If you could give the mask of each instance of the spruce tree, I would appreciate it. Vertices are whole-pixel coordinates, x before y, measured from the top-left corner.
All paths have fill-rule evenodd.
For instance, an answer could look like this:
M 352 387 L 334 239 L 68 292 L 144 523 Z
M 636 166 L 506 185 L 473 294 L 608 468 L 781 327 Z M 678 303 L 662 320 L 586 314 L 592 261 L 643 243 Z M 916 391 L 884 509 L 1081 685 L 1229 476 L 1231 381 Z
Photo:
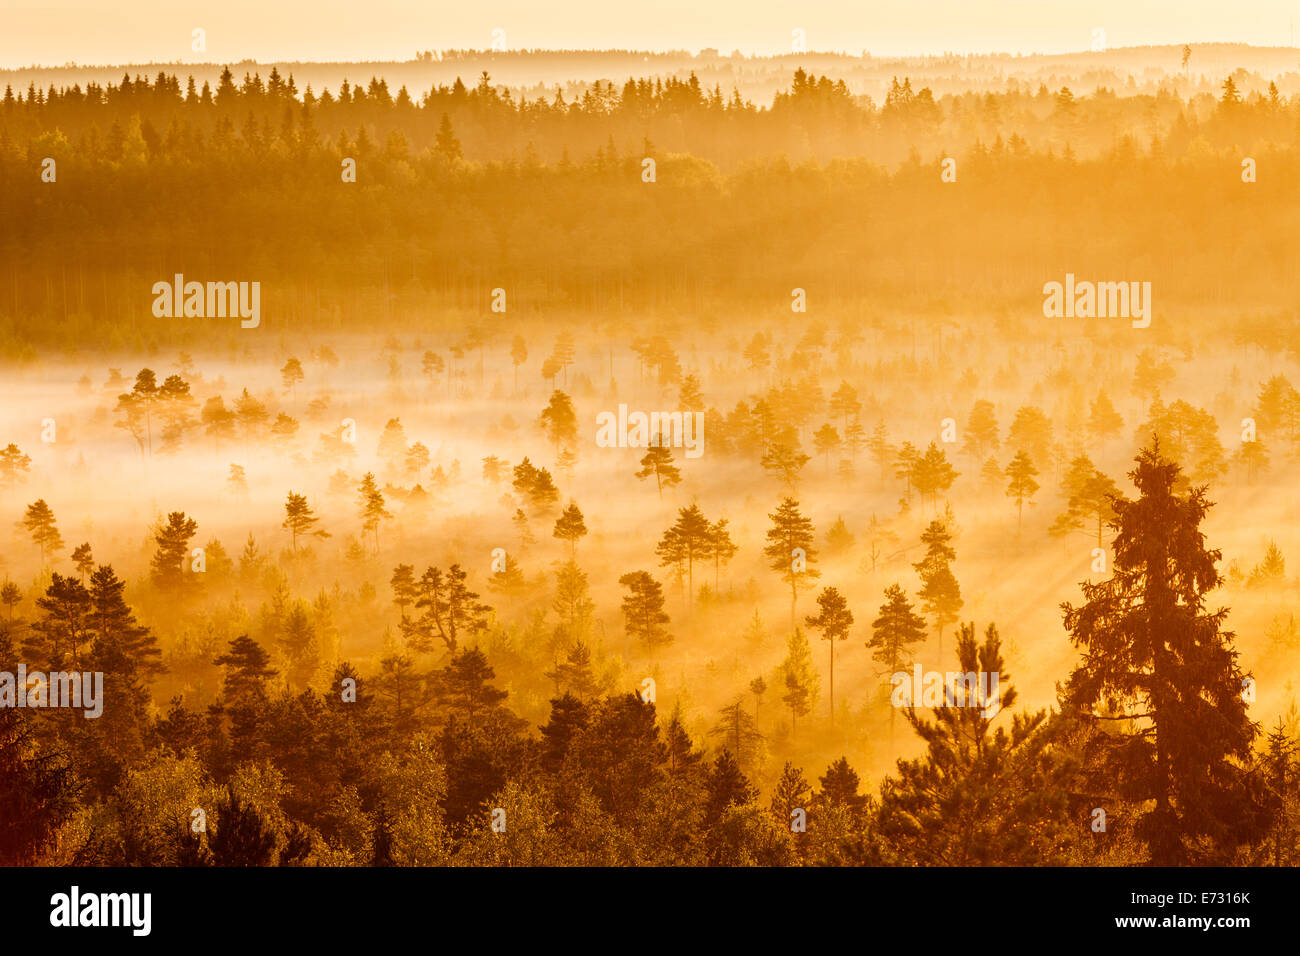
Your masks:
M 1206 547 L 1201 525 L 1211 505 L 1202 486 L 1179 494 L 1180 465 L 1161 456 L 1158 443 L 1140 451 L 1129 476 L 1138 490 L 1137 499 L 1115 498 L 1113 576 L 1106 582 L 1082 583 L 1083 605 L 1063 604 L 1065 628 L 1083 656 L 1063 689 L 1062 702 L 1066 713 L 1088 724 L 1105 726 L 1103 771 L 1115 795 L 1139 806 L 1135 833 L 1155 865 L 1170 865 L 1229 860 L 1235 848 L 1260 836 L 1266 823 L 1245 767 L 1258 729 L 1248 716 L 1233 634 L 1224 630 L 1228 609 L 1207 610 L 1205 596 L 1221 582 L 1216 566 L 1222 553 Z

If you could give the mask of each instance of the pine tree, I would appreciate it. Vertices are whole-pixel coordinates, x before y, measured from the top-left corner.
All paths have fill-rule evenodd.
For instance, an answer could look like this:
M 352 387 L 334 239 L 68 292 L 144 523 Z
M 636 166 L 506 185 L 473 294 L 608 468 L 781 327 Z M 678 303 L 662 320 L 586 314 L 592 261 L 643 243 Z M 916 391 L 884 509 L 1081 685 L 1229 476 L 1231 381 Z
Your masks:
M 724 752 L 734 755 L 735 762 L 738 768 L 742 767 L 758 755 L 764 736 L 758 731 L 753 717 L 744 707 L 743 696 L 737 698 L 719 710 L 719 721 L 710 731 L 710 736 L 721 740 L 727 748 Z
M 840 386 L 832 394 L 830 402 L 830 413 L 842 416 L 842 424 L 847 433 L 849 425 L 849 418 L 857 415 L 862 407 L 857 391 L 846 382 L 842 381 Z
M 358 488 L 358 492 L 363 532 L 373 532 L 376 551 L 379 552 L 379 527 L 382 520 L 392 519 L 392 514 L 386 510 L 383 494 L 377 487 L 373 473 L 367 471 Z
M 106 672 L 125 674 L 136 688 L 135 681 L 147 682 L 167 671 L 161 662 L 162 654 L 156 638 L 150 629 L 139 624 L 125 601 L 125 582 L 117 576 L 111 565 L 101 565 L 91 574 L 89 626 L 94 636 L 94 655 Z
M 675 465 L 671 449 L 663 442 L 661 433 L 656 433 L 650 443 L 646 453 L 640 460 L 641 469 L 635 473 L 635 477 L 642 481 L 651 475 L 655 476 L 660 499 L 665 486 L 672 487 L 681 482 L 681 470 Z
M 715 565 L 715 591 L 720 590 L 720 567 L 731 560 L 740 549 L 733 541 L 730 536 L 727 519 L 720 519 L 709 527 L 708 550 L 709 556 L 713 558 Z
M 846 757 L 842 756 L 828 767 L 827 772 L 819 780 L 820 787 L 813 800 L 814 807 L 819 809 L 832 806 L 841 806 L 858 816 L 868 807 L 868 796 L 859 793 L 860 779 L 848 762 Z
M 692 504 L 689 508 L 679 508 L 678 519 L 664 534 L 656 548 L 662 566 L 675 566 L 680 570 L 684 564 L 687 587 L 688 608 L 693 606 L 693 564 L 711 556 L 713 541 L 713 528 L 697 505 Z
M 814 433 L 814 446 L 817 452 L 824 455 L 826 472 L 829 473 L 830 467 L 830 453 L 840 448 L 843 442 L 836 428 L 830 423 L 826 423 Z
M 22 452 L 17 445 L 11 443 L 0 451 L 0 487 L 13 487 L 19 483 L 30 469 L 31 458 Z
M 811 458 L 800 450 L 797 435 L 791 427 L 768 443 L 760 462 L 762 467 L 780 480 L 785 487 L 792 492 L 796 492 L 799 474 Z
M 958 582 L 951 570 L 950 563 L 956 558 L 955 550 L 950 547 L 951 534 L 945 521 L 933 520 L 920 538 L 928 549 L 922 560 L 914 565 L 923 583 L 919 596 L 925 613 L 934 617 L 941 654 L 943 629 L 945 625 L 956 621 L 963 603 Z
M 314 625 L 306 602 L 300 600 L 294 602 L 285 615 L 280 627 L 279 641 L 288 665 L 287 679 L 290 689 L 305 690 L 319 665 L 319 646 Z
M 1265 824 L 1244 768 L 1258 728 L 1247 717 L 1242 678 L 1232 634 L 1223 630 L 1228 610 L 1207 611 L 1204 596 L 1221 582 L 1215 566 L 1222 553 L 1206 548 L 1200 526 L 1211 506 L 1202 487 L 1178 495 L 1179 465 L 1161 456 L 1158 442 L 1140 452 L 1129 475 L 1139 493 L 1138 499 L 1115 498 L 1113 575 L 1108 581 L 1081 584 L 1085 602 L 1081 606 L 1063 605 L 1065 627 L 1083 656 L 1064 687 L 1064 710 L 1087 725 L 1106 722 L 1103 769 L 1115 794 L 1142 805 L 1134 831 L 1156 866 L 1228 859 L 1235 847 L 1258 838 Z
M 587 724 L 590 718 L 590 710 L 585 702 L 571 693 L 566 692 L 563 696 L 551 700 L 551 713 L 548 723 L 541 727 L 541 755 L 542 765 L 551 772 L 558 771 L 564 763 L 575 737 Z
M 911 656 L 908 645 L 925 641 L 926 631 L 924 619 L 915 613 L 902 587 L 896 583 L 885 591 L 886 602 L 880 607 L 880 616 L 872 623 L 873 633 L 866 646 L 873 649 L 873 659 L 885 666 L 885 675 L 891 679 L 896 674 L 907 669 L 911 663 Z M 890 727 L 892 740 L 894 724 L 895 709 L 891 708 Z
M 684 376 L 680 386 L 678 403 L 680 410 L 686 412 L 703 411 L 705 407 L 705 401 L 700 389 L 699 377 L 692 373 Z
M 291 356 L 280 370 L 283 384 L 286 390 L 292 392 L 296 398 L 296 387 L 306 378 L 300 359 Z
M 664 598 L 662 586 L 646 571 L 636 571 L 621 576 L 618 582 L 630 592 L 623 598 L 622 607 L 625 618 L 625 628 L 629 637 L 638 641 L 652 650 L 670 642 L 672 638 L 664 626 L 669 623 L 670 617 L 664 610 Z
M 73 669 L 79 669 L 84 648 L 93 640 L 90 594 L 77 578 L 63 576 L 54 571 L 44 595 L 36 599 L 36 607 L 44 613 L 41 619 L 32 624 L 31 631 L 24 640 L 24 652 L 32 663 L 49 670 L 64 670 L 69 663 Z
M 1017 452 L 1007 467 L 1006 474 L 1009 479 L 1006 494 L 1017 502 L 1018 510 L 1018 529 L 1021 525 L 1023 518 L 1023 505 L 1026 500 L 1030 500 L 1040 487 L 1034 479 L 1038 472 L 1028 454 L 1022 450 Z
M 562 447 L 567 447 L 576 442 L 578 435 L 578 424 L 576 412 L 569 396 L 561 391 L 554 391 L 547 406 L 540 415 L 540 423 L 544 431 L 558 451 Z
M 1000 443 L 995 408 L 992 402 L 980 400 L 974 403 L 967 421 L 965 449 L 977 460 L 984 459 L 998 450 Z
M 741 770 L 740 764 L 729 750 L 724 749 L 717 756 L 707 775 L 704 823 L 706 828 L 716 827 L 721 821 L 724 813 L 729 807 L 743 805 L 756 799 L 757 791 L 751 786 Z
M 797 626 L 789 637 L 787 644 L 787 655 L 779 669 L 782 684 L 784 688 L 782 699 L 791 712 L 792 721 L 791 725 L 792 737 L 795 733 L 798 718 L 811 712 L 817 695 L 819 684 L 811 659 L 811 650 L 808 640 Z
M 228 786 L 226 798 L 218 804 L 214 831 L 209 834 L 209 845 L 214 865 L 234 867 L 266 867 L 272 865 L 275 858 L 276 837 L 272 830 L 253 806 L 243 800 Z
M 554 681 L 557 693 L 571 694 L 581 700 L 589 700 L 595 697 L 598 689 L 597 682 L 592 670 L 592 657 L 590 648 L 583 640 L 577 640 L 567 654 L 565 659 L 555 665 L 552 671 L 547 672 L 545 676 Z
M 911 472 L 911 482 L 924 502 L 928 494 L 932 503 L 937 505 L 937 496 L 939 492 L 948 490 L 959 475 L 947 460 L 946 453 L 932 441 L 923 456 L 916 459 Z
M 157 548 L 151 562 L 151 579 L 156 586 L 165 593 L 180 594 L 186 590 L 190 579 L 186 577 L 184 567 L 189 555 L 189 542 L 197 530 L 197 522 L 182 512 L 173 512 L 168 515 L 168 520 L 155 535 Z
M 818 597 L 819 613 L 815 616 L 806 616 L 806 624 L 822 632 L 822 638 L 828 641 L 830 646 L 829 687 L 830 721 L 834 726 L 834 652 L 835 642 L 846 640 L 854 619 L 845 599 L 835 587 L 826 587 Z
M 921 456 L 910 442 L 904 442 L 897 452 L 894 462 L 894 477 L 903 479 L 905 483 L 905 493 L 904 500 L 910 504 L 912 491 L 914 486 L 913 479 Z
M 95 565 L 90 544 L 86 542 L 74 548 L 71 558 L 79 574 L 84 586 L 86 575 L 94 570 Z
M 401 630 L 411 649 L 420 652 L 430 652 L 439 640 L 453 656 L 459 649 L 459 637 L 464 633 L 478 633 L 488 627 L 487 615 L 492 611 L 491 607 L 478 601 L 479 595 L 468 588 L 466 572 L 457 564 L 452 564 L 445 575 L 439 568 L 429 567 L 420 578 L 414 606 L 421 614 L 414 619 L 402 618 Z
M 1120 433 L 1123 427 L 1123 419 L 1116 411 L 1107 393 L 1102 389 L 1091 404 L 1088 422 L 1088 431 L 1097 442 L 1100 449 L 1104 450 L 1106 441 Z
M 1017 695 L 1003 664 L 997 627 L 989 625 L 982 643 L 977 640 L 974 624 L 962 625 L 957 640 L 958 670 L 967 682 L 945 688 L 943 704 L 933 708 L 934 722 L 919 717 L 914 704 L 905 710 L 906 718 L 928 747 L 924 757 L 899 761 L 897 778 L 887 778 L 882 786 L 877 828 L 891 862 L 903 865 L 1023 865 L 1060 863 L 1059 848 L 1073 822 L 1069 817 L 1072 763 L 1052 750 L 1047 710 L 1013 716 L 1011 726 L 993 730 L 993 723 L 1013 706 Z M 994 694 L 993 675 L 999 680 Z
M 841 515 L 837 515 L 836 521 L 832 525 L 825 536 L 828 553 L 833 556 L 842 554 L 852 548 L 855 539 Z
M 389 583 L 394 595 L 393 603 L 398 606 L 400 615 L 404 620 L 406 617 L 406 608 L 414 604 L 419 595 L 419 590 L 414 577 L 414 566 L 407 564 L 402 564 L 395 567 Z
M 285 505 L 286 517 L 281 527 L 291 532 L 293 551 L 297 550 L 296 543 L 298 536 L 311 534 L 319 538 L 327 538 L 331 535 L 323 529 L 313 528 L 320 520 L 308 503 L 305 495 L 300 495 L 290 491 Z
M 57 528 L 53 511 L 43 498 L 27 506 L 22 525 L 28 532 L 32 540 L 40 549 L 42 565 L 44 566 L 48 557 L 54 556 L 65 545 Z
M 1074 530 L 1081 530 L 1090 535 L 1095 521 L 1097 547 L 1101 547 L 1104 524 L 1112 517 L 1111 498 L 1118 493 L 1118 488 L 1110 478 L 1095 468 L 1088 456 L 1080 455 L 1071 462 L 1063 481 L 1062 494 L 1066 499 L 1066 511 L 1056 519 L 1049 531 L 1051 535 L 1062 536 Z
M 570 560 L 576 555 L 576 544 L 579 538 L 586 535 L 587 531 L 581 511 L 572 499 L 557 520 L 554 527 L 553 534 L 555 538 L 568 541 L 570 545 Z
M 778 573 L 791 587 L 791 628 L 796 627 L 797 599 L 800 586 L 806 582 L 818 578 L 820 573 L 811 568 L 817 557 L 814 547 L 814 528 L 811 520 L 803 516 L 795 499 L 787 497 L 782 500 L 776 512 L 768 515 L 774 524 L 766 534 L 768 543 L 764 548 L 764 554 L 769 560 L 769 567 Z
M 556 635 L 563 641 L 572 642 L 584 639 L 589 633 L 595 606 L 590 597 L 590 588 L 587 575 L 571 560 L 560 565 L 556 572 L 556 591 L 551 606 L 560 618 L 560 626 Z
M 435 694 L 440 702 L 458 715 L 469 717 L 481 711 L 497 707 L 508 697 L 507 692 L 490 685 L 496 674 L 479 648 L 467 648 L 453 654 L 447 666 L 434 675 Z
M 779 826 L 788 829 L 792 826 L 794 810 L 801 809 L 807 812 L 810 808 L 812 793 L 812 788 L 800 769 L 796 768 L 791 762 L 787 761 L 773 790 L 770 802 L 771 813 Z

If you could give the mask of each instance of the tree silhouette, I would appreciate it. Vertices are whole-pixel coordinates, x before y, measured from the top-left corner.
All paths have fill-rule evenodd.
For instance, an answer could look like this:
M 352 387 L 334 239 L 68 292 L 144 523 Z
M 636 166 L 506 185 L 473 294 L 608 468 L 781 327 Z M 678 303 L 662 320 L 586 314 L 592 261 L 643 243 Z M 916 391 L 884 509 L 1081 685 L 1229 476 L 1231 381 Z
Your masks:
M 833 587 L 826 587 L 818 596 L 819 613 L 815 616 L 806 616 L 806 624 L 822 632 L 822 638 L 828 641 L 830 649 L 829 685 L 830 723 L 834 725 L 834 652 L 835 642 L 846 640 L 853 621 L 853 616 L 844 597 Z
M 769 560 L 769 568 L 778 572 L 791 587 L 791 628 L 795 627 L 798 591 L 801 585 L 820 576 L 812 566 L 816 559 L 814 547 L 814 528 L 811 520 L 803 516 L 795 499 L 786 497 L 769 517 L 773 524 L 766 534 L 767 543 L 763 553 Z
M 687 588 L 688 608 L 693 606 L 693 566 L 695 562 L 711 556 L 713 541 L 712 527 L 696 504 L 679 510 L 677 521 L 666 531 L 656 549 L 656 554 L 660 557 L 662 566 L 672 566 L 681 569 L 684 563 Z
M 478 601 L 479 595 L 468 588 L 466 572 L 457 564 L 452 564 L 445 575 L 438 567 L 428 567 L 420 579 L 414 606 L 421 614 L 412 620 L 404 616 L 400 627 L 411 649 L 422 652 L 431 651 L 438 640 L 442 642 L 448 652 L 454 655 L 459 649 L 459 634 L 479 632 L 487 628 L 487 614 L 491 612 L 491 607 Z
M 1065 626 L 1082 657 L 1065 685 L 1061 701 L 1066 712 L 1089 725 L 1108 722 L 1107 733 L 1097 738 L 1101 771 L 1115 794 L 1140 805 L 1134 830 L 1155 865 L 1173 865 L 1218 858 L 1233 847 L 1260 837 L 1265 822 L 1242 762 L 1247 760 L 1258 728 L 1248 719 L 1232 633 L 1223 630 L 1228 610 L 1207 611 L 1204 596 L 1220 583 L 1216 565 L 1221 553 L 1206 548 L 1200 527 L 1210 506 L 1201 487 L 1177 494 L 1180 467 L 1162 455 L 1157 441 L 1140 452 L 1129 475 L 1138 491 L 1137 499 L 1115 498 L 1113 576 L 1100 583 L 1081 582 L 1084 604 L 1063 604 Z
M 165 593 L 180 594 L 187 590 L 190 579 L 186 577 L 184 568 L 189 555 L 189 542 L 197 530 L 197 522 L 182 512 L 170 512 L 166 523 L 155 533 L 156 550 L 151 562 L 151 579 L 156 587 Z
M 1028 454 L 1023 450 L 1017 452 L 1007 467 L 1005 476 L 1009 479 L 1006 494 L 1017 502 L 1018 510 L 1018 529 L 1023 524 L 1023 505 L 1025 501 L 1030 500 L 1040 487 L 1034 479 L 1038 472 Z
M 1075 530 L 1081 530 L 1090 535 L 1095 521 L 1097 547 L 1101 547 L 1104 524 L 1112 517 L 1111 499 L 1118 493 L 1118 488 L 1110 478 L 1094 467 L 1090 459 L 1082 455 L 1072 460 L 1063 482 L 1062 493 L 1066 500 L 1066 511 L 1058 517 L 1049 530 L 1050 535 L 1061 536 Z
M 819 682 L 812 664 L 810 645 L 806 637 L 796 626 L 787 640 L 787 654 L 779 668 L 783 689 L 782 700 L 791 711 L 791 732 L 793 737 L 796 731 L 797 719 L 811 712 L 816 698 Z
M 33 542 L 39 547 L 43 567 L 47 560 L 63 548 L 64 542 L 58 530 L 53 511 L 43 498 L 27 506 L 21 525 L 28 531 Z
M 955 551 L 950 547 L 951 535 L 945 522 L 936 520 L 931 522 L 921 537 L 921 541 L 926 547 L 926 554 L 914 566 L 922 581 L 922 588 L 919 594 L 925 613 L 934 617 L 939 643 L 939 650 L 942 654 L 942 634 L 945 625 L 956 621 L 963 603 L 958 583 L 949 566 L 956 556 Z
M 280 370 L 282 381 L 286 390 L 290 392 L 296 399 L 296 387 L 306 378 L 300 359 L 291 356 Z
M 300 495 L 290 491 L 285 504 L 286 517 L 281 527 L 291 532 L 293 550 L 297 551 L 296 540 L 301 535 L 313 535 L 320 538 L 330 538 L 329 532 L 314 527 L 320 520 L 308 503 L 305 495 Z
M 663 443 L 661 434 L 657 432 L 649 444 L 646 454 L 640 459 L 641 469 L 634 474 L 638 479 L 643 480 L 651 475 L 655 475 L 659 495 L 662 500 L 663 486 L 673 487 L 681 482 L 681 470 L 675 465 L 671 449 Z
M 623 598 L 622 605 L 626 631 L 629 637 L 642 643 L 648 649 L 653 650 L 670 642 L 672 638 L 664 626 L 669 623 L 670 617 L 664 610 L 664 599 L 662 587 L 647 571 L 636 571 L 621 576 L 618 582 L 630 592 Z
M 1071 764 L 1049 748 L 1048 711 L 1014 715 L 1010 728 L 991 726 L 1015 702 L 1017 694 L 1003 665 L 997 628 L 989 624 L 982 643 L 977 640 L 973 623 L 961 626 L 957 644 L 958 672 L 976 683 L 945 687 L 943 703 L 933 708 L 934 722 L 918 717 L 915 700 L 904 713 L 927 747 L 924 757 L 898 761 L 898 776 L 883 782 L 877 825 L 891 862 L 906 865 L 993 865 L 1011 862 L 1022 865 L 1059 863 L 1062 838 L 1072 824 L 1067 817 Z M 987 700 L 980 691 L 980 675 L 989 675 Z M 992 694 L 992 674 L 998 674 L 997 697 Z
M 569 505 L 565 508 L 555 523 L 553 534 L 555 538 L 568 541 L 570 546 L 570 557 L 572 560 L 576 552 L 576 544 L 579 538 L 588 534 L 581 511 L 574 501 L 570 501 Z
M 873 659 L 884 665 L 886 677 L 892 679 L 893 675 L 905 670 L 911 663 L 909 645 L 925 641 L 926 631 L 924 619 L 914 612 L 911 604 L 901 586 L 895 583 L 885 590 L 885 603 L 881 606 L 879 615 L 872 623 L 872 636 L 867 642 L 867 646 L 873 649 Z M 890 726 L 892 740 L 896 709 L 891 707 Z
M 367 471 L 358 487 L 359 512 L 362 522 L 362 530 L 373 534 L 376 553 L 379 553 L 379 528 L 382 521 L 393 517 L 386 508 L 383 494 L 378 488 L 373 473 Z
M 720 567 L 731 560 L 739 552 L 739 546 L 735 544 L 731 538 L 727 519 L 720 519 L 710 526 L 708 538 L 708 555 L 713 558 L 715 565 L 715 591 L 720 590 Z
M 0 487 L 13 487 L 19 483 L 30 469 L 31 461 L 30 457 L 22 452 L 17 445 L 10 443 L 4 449 L 0 450 Z
M 571 398 L 562 391 L 554 391 L 551 396 L 549 403 L 540 416 L 540 422 L 546 435 L 558 451 L 562 447 L 569 447 L 577 440 L 578 434 L 577 416 Z

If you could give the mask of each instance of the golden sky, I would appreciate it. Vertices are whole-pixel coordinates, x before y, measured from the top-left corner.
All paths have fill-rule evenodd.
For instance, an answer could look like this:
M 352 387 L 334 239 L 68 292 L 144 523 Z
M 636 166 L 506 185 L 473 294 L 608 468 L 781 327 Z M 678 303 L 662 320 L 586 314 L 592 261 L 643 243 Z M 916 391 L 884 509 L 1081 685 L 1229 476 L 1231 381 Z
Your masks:
M 1234 3 L 1205 0 L 861 0 L 615 0 L 497 0 L 456 4 L 411 0 L 98 0 L 0 0 L 0 68 L 34 65 L 261 60 L 409 60 L 417 49 L 490 48 L 493 29 L 503 28 L 509 48 L 577 48 L 696 49 L 707 47 L 763 54 L 789 52 L 791 31 L 805 30 L 808 49 L 884 55 L 954 52 L 1062 52 L 1089 49 L 1094 28 L 1105 29 L 1108 46 L 1196 42 L 1244 42 L 1264 46 L 1292 44 L 1292 26 L 1300 1 L 1256 0 Z M 206 30 L 207 53 L 191 51 L 192 29 Z

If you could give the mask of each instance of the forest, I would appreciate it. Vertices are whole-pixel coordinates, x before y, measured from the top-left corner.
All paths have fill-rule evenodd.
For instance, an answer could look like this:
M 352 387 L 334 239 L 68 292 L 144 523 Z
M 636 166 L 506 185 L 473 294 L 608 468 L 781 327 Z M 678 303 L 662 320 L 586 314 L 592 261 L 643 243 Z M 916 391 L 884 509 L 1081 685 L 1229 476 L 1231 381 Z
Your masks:
M 1300 84 L 1244 68 L 1192 81 L 1190 47 L 1126 50 L 1135 84 L 1101 85 L 1084 66 L 1057 64 L 1056 83 L 997 82 L 983 70 L 960 91 L 961 57 L 938 63 L 954 80 L 923 86 L 938 61 L 903 63 L 878 102 L 860 89 L 857 58 L 791 66 L 765 101 L 682 69 L 571 83 L 498 85 L 485 70 L 417 91 L 373 75 L 314 90 L 278 68 L 243 63 L 207 82 L 166 67 L 100 84 L 8 84 L 0 104 L 0 347 L 8 400 L 0 410 L 0 506 L 12 529 L 0 561 L 0 857 L 5 866 L 1288 866 L 1300 863 L 1300 711 L 1290 676 L 1300 657 L 1300 583 L 1285 560 L 1300 544 L 1289 472 L 1300 454 L 1300 359 L 1295 344 Z M 1067 277 L 1144 288 L 1145 324 L 1116 313 L 1048 309 L 1048 285 Z M 64 705 L 36 673 L 102 675 L 102 713 Z M 210 309 L 215 289 L 260 310 Z

